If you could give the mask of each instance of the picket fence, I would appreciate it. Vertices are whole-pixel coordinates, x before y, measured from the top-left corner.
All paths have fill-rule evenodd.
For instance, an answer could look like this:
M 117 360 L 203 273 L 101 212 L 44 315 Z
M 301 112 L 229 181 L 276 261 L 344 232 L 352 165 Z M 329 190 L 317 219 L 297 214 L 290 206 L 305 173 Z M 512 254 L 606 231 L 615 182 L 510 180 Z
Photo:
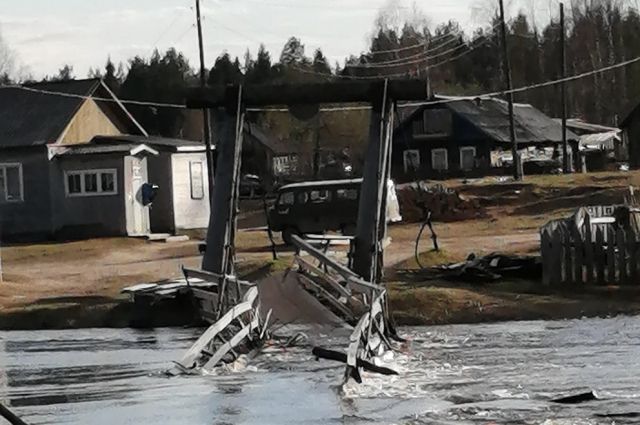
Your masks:
M 630 227 L 623 227 L 614 221 L 611 207 L 591 207 L 584 215 L 584 219 L 556 221 L 550 223 L 541 229 L 541 250 L 543 266 L 543 284 L 548 285 L 630 285 L 639 283 L 640 267 L 640 238 L 637 232 Z

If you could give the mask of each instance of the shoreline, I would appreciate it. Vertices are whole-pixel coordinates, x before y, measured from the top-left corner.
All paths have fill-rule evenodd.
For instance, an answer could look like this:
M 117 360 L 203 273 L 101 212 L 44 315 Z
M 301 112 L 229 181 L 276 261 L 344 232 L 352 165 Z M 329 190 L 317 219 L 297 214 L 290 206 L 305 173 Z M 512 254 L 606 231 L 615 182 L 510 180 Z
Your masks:
M 431 285 L 418 286 L 390 284 L 390 303 L 397 326 L 425 326 L 490 323 L 514 321 L 545 320 L 566 320 L 590 317 L 630 316 L 640 314 L 640 288 L 595 288 L 578 293 L 556 292 L 533 293 L 529 291 L 506 290 L 503 285 L 493 288 L 489 285 L 484 287 Z M 157 304 L 143 311 L 127 297 L 109 298 L 77 297 L 54 305 L 42 305 L 0 312 L 0 331 L 65 330 L 93 328 L 131 328 L 144 329 L 168 327 L 203 326 L 194 315 L 191 302 L 186 298 Z

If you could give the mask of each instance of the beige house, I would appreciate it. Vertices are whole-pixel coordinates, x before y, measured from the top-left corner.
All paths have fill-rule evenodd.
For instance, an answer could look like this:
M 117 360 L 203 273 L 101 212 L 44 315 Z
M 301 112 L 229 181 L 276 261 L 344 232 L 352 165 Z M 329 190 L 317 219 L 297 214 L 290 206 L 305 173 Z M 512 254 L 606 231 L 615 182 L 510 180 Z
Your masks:
M 209 211 L 206 163 L 203 159 L 204 149 L 200 143 L 151 137 L 100 79 L 45 83 L 0 90 L 0 239 L 40 239 L 55 236 L 70 238 L 119 235 L 144 236 L 154 231 L 173 232 L 183 229 L 206 227 Z M 154 184 L 159 187 L 154 198 L 150 189 Z

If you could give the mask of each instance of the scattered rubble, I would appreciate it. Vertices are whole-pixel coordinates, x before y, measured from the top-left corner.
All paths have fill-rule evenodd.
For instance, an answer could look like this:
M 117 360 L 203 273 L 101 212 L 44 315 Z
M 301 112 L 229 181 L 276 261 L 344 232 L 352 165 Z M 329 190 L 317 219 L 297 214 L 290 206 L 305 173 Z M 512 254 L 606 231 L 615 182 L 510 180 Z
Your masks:
M 408 270 L 401 273 L 409 280 L 416 281 L 434 280 L 441 279 L 474 283 L 494 282 L 504 278 L 525 278 L 534 279 L 542 277 L 542 262 L 539 256 L 521 256 L 493 253 L 483 257 L 478 257 L 472 253 L 465 262 L 444 265 L 418 270 Z
M 402 215 L 405 222 L 420 222 L 424 221 L 427 215 L 426 211 L 431 211 L 433 221 L 447 222 L 473 219 L 486 217 L 487 213 L 485 209 L 477 199 L 463 197 L 455 191 L 440 185 L 429 185 L 425 182 L 416 182 L 408 184 L 397 186 L 397 194 Z

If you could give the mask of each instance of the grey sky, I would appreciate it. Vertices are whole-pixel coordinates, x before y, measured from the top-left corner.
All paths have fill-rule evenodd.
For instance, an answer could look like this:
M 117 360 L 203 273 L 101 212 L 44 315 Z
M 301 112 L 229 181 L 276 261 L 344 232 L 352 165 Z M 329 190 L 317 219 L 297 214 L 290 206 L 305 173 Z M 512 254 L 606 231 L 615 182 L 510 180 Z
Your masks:
M 102 67 L 109 54 L 115 62 L 124 61 L 135 55 L 149 56 L 155 47 L 162 49 L 175 46 L 189 57 L 192 66 L 197 66 L 197 44 L 192 0 L 0 0 L 0 28 L 6 43 L 16 52 L 19 62 L 36 78 L 55 73 L 66 63 L 73 64 L 76 76 L 84 77 L 90 67 Z M 208 65 L 223 51 L 242 57 L 248 47 L 255 54 L 259 43 L 263 41 L 276 59 L 288 37 L 294 35 L 301 38 L 309 55 L 320 46 L 333 63 L 365 49 L 379 10 L 391 1 L 409 10 L 416 2 L 432 26 L 454 18 L 466 29 L 486 24 L 493 0 L 347 0 L 201 0 L 204 14 L 205 47 Z M 514 15 L 525 2 L 520 0 L 507 0 L 509 14 Z M 548 4 L 557 0 L 541 0 L 547 7 L 535 5 L 536 14 L 548 15 Z

